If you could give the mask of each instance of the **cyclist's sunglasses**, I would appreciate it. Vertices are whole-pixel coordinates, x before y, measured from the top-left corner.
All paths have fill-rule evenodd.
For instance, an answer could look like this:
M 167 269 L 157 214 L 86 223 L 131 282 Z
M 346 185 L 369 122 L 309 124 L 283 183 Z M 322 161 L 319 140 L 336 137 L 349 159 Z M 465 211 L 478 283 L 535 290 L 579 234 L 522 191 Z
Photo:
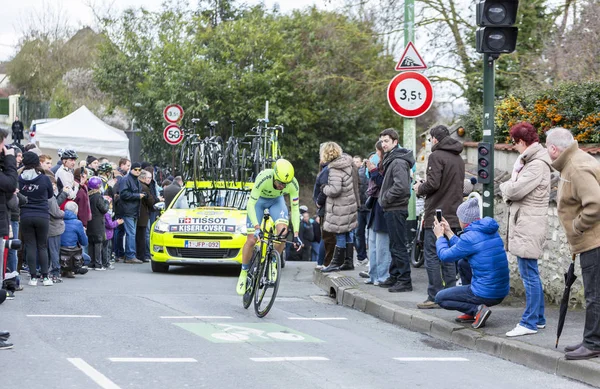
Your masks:
M 277 184 L 279 186 L 281 186 L 285 188 L 287 185 L 286 183 L 282 183 L 281 181 L 275 179 L 274 181 L 276 185 Z

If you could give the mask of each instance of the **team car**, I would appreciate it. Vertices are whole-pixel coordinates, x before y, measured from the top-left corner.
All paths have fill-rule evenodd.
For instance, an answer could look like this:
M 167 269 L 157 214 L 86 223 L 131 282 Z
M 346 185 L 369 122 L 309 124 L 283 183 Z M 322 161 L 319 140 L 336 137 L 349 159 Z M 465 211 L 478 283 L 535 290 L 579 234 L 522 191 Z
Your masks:
M 170 266 L 178 266 L 208 264 L 240 264 L 242 260 L 242 248 L 246 240 L 247 227 L 246 222 L 247 217 L 246 206 L 253 184 L 229 184 L 222 182 L 188 182 L 175 198 L 167 209 L 165 209 L 153 225 L 150 233 L 151 267 L 154 272 L 167 272 Z

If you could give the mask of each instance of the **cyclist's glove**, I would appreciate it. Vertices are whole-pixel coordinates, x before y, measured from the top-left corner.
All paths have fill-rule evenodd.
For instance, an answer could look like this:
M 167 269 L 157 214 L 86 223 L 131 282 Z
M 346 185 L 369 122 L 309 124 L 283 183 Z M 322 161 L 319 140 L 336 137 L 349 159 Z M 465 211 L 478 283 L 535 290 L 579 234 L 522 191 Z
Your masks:
M 303 244 L 301 240 L 298 236 L 295 236 L 293 240 L 293 243 L 299 247 Z
M 255 229 L 254 235 L 256 239 L 261 239 L 263 236 L 262 230 L 260 229 Z

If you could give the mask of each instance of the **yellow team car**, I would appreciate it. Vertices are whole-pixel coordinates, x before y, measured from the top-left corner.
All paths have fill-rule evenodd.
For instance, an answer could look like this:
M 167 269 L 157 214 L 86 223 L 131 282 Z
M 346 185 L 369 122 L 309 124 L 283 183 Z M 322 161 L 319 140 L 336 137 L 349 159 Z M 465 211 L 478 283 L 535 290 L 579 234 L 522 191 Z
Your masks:
M 168 208 L 164 210 L 152 227 L 150 236 L 151 266 L 153 272 L 167 272 L 170 266 L 180 266 L 204 264 L 237 264 L 242 262 L 242 248 L 246 240 L 246 221 L 247 217 L 246 206 L 252 184 L 238 184 L 219 182 L 188 182 Z

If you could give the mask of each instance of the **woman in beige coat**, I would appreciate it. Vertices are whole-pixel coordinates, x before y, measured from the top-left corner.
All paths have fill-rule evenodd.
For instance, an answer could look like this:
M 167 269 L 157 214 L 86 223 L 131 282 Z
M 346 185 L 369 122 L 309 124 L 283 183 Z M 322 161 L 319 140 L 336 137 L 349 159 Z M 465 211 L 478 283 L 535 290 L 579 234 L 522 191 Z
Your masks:
M 546 322 L 544 314 L 544 294 L 537 263 L 543 252 L 543 245 L 546 239 L 547 219 L 551 177 L 551 161 L 546 149 L 540 145 L 537 130 L 529 123 L 524 122 L 514 125 L 510 130 L 512 141 L 520 155 L 515 164 L 511 179 L 500 186 L 503 197 L 509 206 L 508 237 L 506 241 L 508 251 L 517 257 L 519 270 L 525 288 L 526 298 L 526 307 L 520 322 L 514 329 L 505 334 L 509 337 L 536 334 L 538 329 L 545 328 Z
M 359 201 L 358 180 L 358 175 L 351 156 L 342 153 L 341 147 L 336 142 L 327 142 L 323 149 L 322 161 L 328 163 L 328 177 L 327 184 L 320 188 L 326 197 L 325 214 L 323 229 L 336 234 L 336 244 L 332 261 L 330 265 L 322 270 L 324 272 L 354 269 L 353 262 L 353 231 L 358 225 L 357 213 Z

